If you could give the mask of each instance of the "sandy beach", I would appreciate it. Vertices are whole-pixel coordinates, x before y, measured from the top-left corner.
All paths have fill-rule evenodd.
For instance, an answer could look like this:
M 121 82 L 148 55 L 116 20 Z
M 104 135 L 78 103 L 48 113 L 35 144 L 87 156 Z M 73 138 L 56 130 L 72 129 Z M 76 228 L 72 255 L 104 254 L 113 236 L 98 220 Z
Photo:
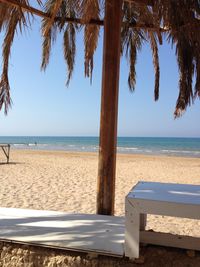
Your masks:
M 0 178 L 1 182 L 0 193 L 0 207 L 8 207 L 53 210 L 83 213 L 95 213 L 96 205 L 96 186 L 98 159 L 97 153 L 73 153 L 58 151 L 11 150 L 11 159 L 9 165 L 3 163 L 5 159 L 2 153 L 0 155 Z M 200 184 L 200 158 L 194 158 L 171 157 L 157 156 L 133 155 L 126 155 L 121 154 L 117 155 L 116 194 L 115 215 L 124 216 L 124 202 L 125 196 L 138 181 L 150 181 L 179 183 Z M 200 236 L 200 222 L 193 220 L 175 218 L 149 215 L 147 228 L 159 231 L 188 235 Z

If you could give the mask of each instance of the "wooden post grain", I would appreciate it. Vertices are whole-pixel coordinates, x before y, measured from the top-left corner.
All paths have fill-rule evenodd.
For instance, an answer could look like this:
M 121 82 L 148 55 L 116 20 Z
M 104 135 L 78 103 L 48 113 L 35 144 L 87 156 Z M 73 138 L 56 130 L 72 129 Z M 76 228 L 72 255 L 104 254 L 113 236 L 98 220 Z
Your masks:
M 118 105 L 119 77 L 120 63 L 120 46 L 122 11 L 122 0 L 105 0 L 105 7 L 104 30 L 103 66 L 102 81 L 101 115 L 100 130 L 99 157 L 98 173 L 97 194 L 97 214 L 114 215 L 115 182 L 116 162 L 117 125 Z

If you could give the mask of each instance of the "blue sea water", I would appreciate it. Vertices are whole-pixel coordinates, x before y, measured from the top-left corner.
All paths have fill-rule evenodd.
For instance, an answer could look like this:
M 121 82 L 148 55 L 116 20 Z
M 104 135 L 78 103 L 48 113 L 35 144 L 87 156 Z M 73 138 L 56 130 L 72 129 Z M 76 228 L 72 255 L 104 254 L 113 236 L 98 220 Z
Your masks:
M 177 156 L 192 157 L 196 157 L 200 158 L 200 138 L 172 138 L 150 137 L 118 137 L 117 149 L 118 153 L 140 154 L 159 155 Z M 82 152 L 94 152 L 98 151 L 98 143 L 99 141 L 98 137 L 65 137 L 25 136 L 20 137 L 10 136 L 8 137 L 4 136 L 0 136 L 0 143 L 10 143 L 12 148 L 17 149 L 27 149 L 50 150 L 79 151 Z

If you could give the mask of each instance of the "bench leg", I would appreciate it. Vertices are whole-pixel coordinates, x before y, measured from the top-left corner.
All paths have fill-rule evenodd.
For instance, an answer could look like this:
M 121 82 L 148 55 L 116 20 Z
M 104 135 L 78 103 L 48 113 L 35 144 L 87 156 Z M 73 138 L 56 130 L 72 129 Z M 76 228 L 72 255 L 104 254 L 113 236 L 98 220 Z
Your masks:
M 139 241 L 140 221 L 140 215 L 136 208 L 131 204 L 129 200 L 126 199 L 125 202 L 125 256 L 129 257 L 130 259 L 134 259 L 139 257 Z
M 144 231 L 146 226 L 147 216 L 146 214 L 140 214 L 140 231 Z
M 7 158 L 7 163 L 9 163 L 10 151 L 10 145 L 8 145 L 8 149 Z

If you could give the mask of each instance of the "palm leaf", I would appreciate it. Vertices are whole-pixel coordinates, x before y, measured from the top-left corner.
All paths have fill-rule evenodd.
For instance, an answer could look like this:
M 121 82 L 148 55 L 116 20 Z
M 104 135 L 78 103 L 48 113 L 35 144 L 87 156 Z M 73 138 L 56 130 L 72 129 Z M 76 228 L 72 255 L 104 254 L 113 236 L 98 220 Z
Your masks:
M 121 34 L 121 50 L 122 56 L 124 53 L 128 61 L 129 67 L 128 84 L 130 91 L 134 91 L 135 90 L 136 80 L 136 71 L 137 51 L 141 49 L 143 41 L 145 41 L 144 35 L 142 31 L 129 27 L 130 24 L 135 24 L 138 16 L 137 7 L 133 6 L 135 5 L 130 5 L 126 3 L 124 3 L 123 8 L 123 12 L 124 16 L 123 21 L 124 21 Z
M 8 75 L 9 61 L 10 54 L 11 50 L 11 48 L 17 28 L 19 28 L 21 32 L 22 31 L 22 27 L 27 25 L 26 24 L 26 19 L 21 9 L 19 8 L 13 7 L 15 8 L 9 8 L 5 9 L 5 5 L 1 4 L 0 7 L 0 13 L 2 16 L 0 19 L 0 30 L 4 29 L 5 31 L 5 35 L 3 43 L 3 64 L 1 77 L 0 82 L 0 111 L 4 105 L 4 110 L 5 114 L 7 114 L 9 106 L 11 106 L 10 87 Z
M 158 48 L 156 39 L 153 33 L 150 31 L 148 34 L 149 36 L 151 48 L 152 52 L 153 62 L 155 74 L 155 82 L 154 93 L 154 97 L 155 101 L 157 101 L 159 97 L 159 88 L 160 72 L 159 61 Z
M 182 0 L 173 1 L 167 0 L 163 1 L 159 0 L 155 0 L 154 9 L 156 10 L 159 17 L 162 22 L 163 27 L 169 27 L 168 39 L 176 48 L 176 53 L 180 76 L 179 81 L 179 93 L 174 114 L 176 118 L 177 117 L 181 116 L 188 106 L 194 102 L 194 94 L 198 95 L 200 90 L 199 80 L 200 72 L 199 62 L 200 50 L 200 34 L 198 30 L 197 30 L 200 24 L 199 22 L 200 8 L 200 3 L 198 0 L 184 1 L 184 4 Z M 196 82 L 195 89 L 193 92 L 193 80 L 195 71 L 196 69 Z
M 159 95 L 159 78 L 160 72 L 159 65 L 158 48 L 157 41 L 161 44 L 163 35 L 161 34 L 160 27 L 168 31 L 168 40 L 176 49 L 176 55 L 180 75 L 179 82 L 179 93 L 176 105 L 175 116 L 180 116 L 186 109 L 190 105 L 194 102 L 195 97 L 200 97 L 200 33 L 199 29 L 200 21 L 200 0 L 194 0 L 186 1 L 180 0 L 154 0 L 152 6 L 145 6 L 138 2 L 129 3 L 123 2 L 123 19 L 121 41 L 121 53 L 126 55 L 130 67 L 129 72 L 128 82 L 130 90 L 133 91 L 136 83 L 136 64 L 138 51 L 140 50 L 144 42 L 149 42 L 151 47 L 155 72 L 155 100 L 157 100 Z M 91 19 L 99 19 L 103 17 L 104 13 L 104 0 L 37 0 L 37 3 L 47 15 L 42 21 L 43 48 L 42 63 L 41 68 L 45 69 L 48 65 L 51 52 L 51 48 L 58 32 L 63 33 L 63 42 L 64 56 L 67 66 L 68 73 L 67 84 L 72 76 L 75 62 L 76 44 L 76 33 L 77 29 L 84 29 L 84 35 L 85 55 L 84 59 L 85 73 L 86 77 L 92 77 L 93 65 L 93 58 L 97 47 L 99 34 L 99 25 L 90 25 Z M 3 65 L 0 83 L 0 110 L 4 105 L 6 114 L 11 101 L 10 96 L 10 88 L 8 74 L 9 59 L 11 48 L 15 34 L 18 28 L 21 32 L 26 25 L 30 23 L 31 12 L 27 12 L 19 5 L 21 4 L 30 6 L 31 1 L 27 0 L 18 0 L 19 6 L 8 4 L 0 3 L 0 31 L 4 31 L 5 35 L 3 46 Z M 78 17 L 85 26 L 65 22 L 66 18 L 72 18 L 77 22 Z M 138 25 L 152 25 L 151 29 L 139 28 L 134 28 Z
M 75 28 L 73 24 L 68 24 L 64 33 L 64 40 L 63 44 L 64 50 L 64 57 L 67 64 L 68 72 L 67 85 L 69 85 L 70 79 L 71 79 L 74 67 L 75 57 L 76 50 L 75 33 Z
M 54 23 L 55 18 L 62 4 L 63 0 L 49 0 L 48 2 L 47 0 L 46 7 L 46 11 L 47 9 L 49 16 L 50 14 L 50 19 L 46 20 L 47 21 L 43 24 L 42 31 L 43 36 L 48 36 L 48 32 L 49 32 Z
M 43 38 L 42 49 L 42 60 L 41 69 L 45 70 L 49 62 L 50 55 L 52 44 L 56 40 L 56 36 L 57 30 L 56 25 L 54 19 L 52 20 L 47 19 L 49 18 L 43 18 L 42 23 L 42 34 Z M 46 13 L 50 14 L 54 17 L 55 16 L 54 12 L 57 12 L 57 9 L 56 0 L 48 0 L 45 5 L 45 9 Z M 59 4 L 61 4 L 60 2 L 59 0 Z
M 97 47 L 98 40 L 99 34 L 99 26 L 97 25 L 87 25 L 87 24 L 92 18 L 94 19 L 98 19 L 100 18 L 100 14 L 99 1 L 97 0 L 84 0 L 86 1 L 82 1 L 81 9 L 82 19 L 85 24 L 86 22 L 86 25 L 84 31 L 84 35 L 85 55 L 85 60 L 84 64 L 85 68 L 85 76 L 88 77 L 92 78 L 93 66 L 93 59 L 94 53 Z

